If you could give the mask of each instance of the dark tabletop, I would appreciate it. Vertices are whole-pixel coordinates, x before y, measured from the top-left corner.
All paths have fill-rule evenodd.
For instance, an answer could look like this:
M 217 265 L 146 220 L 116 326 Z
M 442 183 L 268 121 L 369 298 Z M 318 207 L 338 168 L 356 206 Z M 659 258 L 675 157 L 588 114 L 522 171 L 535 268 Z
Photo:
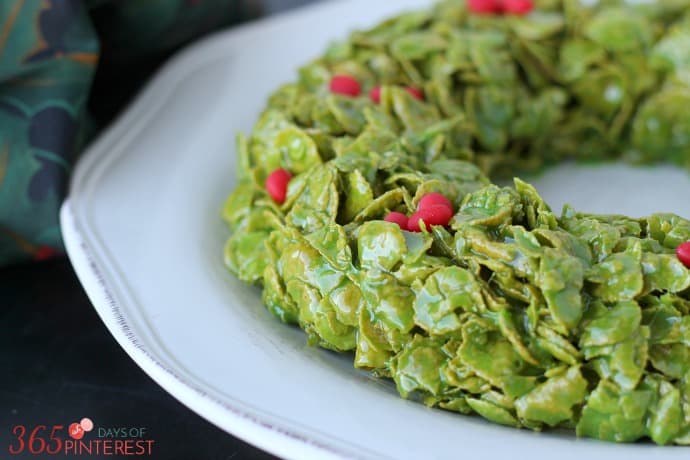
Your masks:
M 3 374 L 0 380 L 0 459 L 78 458 L 72 455 L 31 455 L 28 444 L 31 431 L 37 429 L 36 437 L 45 439 L 50 449 L 50 431 L 57 425 L 56 436 L 68 440 L 67 427 L 87 416 L 99 427 L 145 428 L 142 440 L 153 440 L 150 454 L 138 458 L 194 460 L 217 459 L 221 460 L 269 459 L 273 457 L 220 430 L 181 404 L 150 379 L 124 352 L 109 333 L 91 305 L 66 258 L 0 269 L 0 369 Z M 262 0 L 261 4 L 265 12 L 269 14 L 315 1 L 311 0 Z M 12 454 L 9 449 L 19 450 L 21 430 L 26 430 L 23 438 L 26 443 L 22 454 Z M 80 458 L 126 458 L 122 456 L 100 456 L 92 454 Z M 34 450 L 40 450 L 40 440 L 34 440 Z

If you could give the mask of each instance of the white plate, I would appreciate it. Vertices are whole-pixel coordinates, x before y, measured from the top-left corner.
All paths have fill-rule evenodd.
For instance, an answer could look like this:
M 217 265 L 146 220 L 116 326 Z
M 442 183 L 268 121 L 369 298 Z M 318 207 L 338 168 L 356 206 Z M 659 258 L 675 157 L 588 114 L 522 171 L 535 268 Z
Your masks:
M 329 3 L 224 32 L 186 50 L 165 67 L 120 120 L 92 146 L 76 167 L 69 198 L 60 213 L 66 246 L 77 273 L 97 311 L 118 342 L 149 375 L 176 398 L 216 425 L 270 452 L 289 458 L 384 458 L 407 459 L 513 457 L 536 459 L 654 459 L 688 457 L 690 450 L 638 445 L 620 445 L 576 439 L 569 434 L 540 434 L 493 425 L 481 419 L 432 409 L 399 398 L 390 382 L 377 380 L 352 368 L 352 357 L 306 346 L 303 332 L 279 323 L 262 307 L 258 291 L 236 281 L 222 266 L 222 248 L 228 232 L 218 216 L 221 205 L 234 185 L 234 134 L 251 128 L 268 94 L 282 82 L 294 79 L 297 66 L 322 52 L 328 41 L 343 36 L 354 27 L 370 25 L 387 15 L 409 7 L 429 4 L 425 0 L 383 1 L 355 0 Z M 537 184 L 558 208 L 567 199 L 588 211 L 618 211 L 636 215 L 662 209 L 690 216 L 690 184 L 685 173 L 666 167 L 645 170 L 616 166 L 592 169 L 565 165 L 537 179 Z

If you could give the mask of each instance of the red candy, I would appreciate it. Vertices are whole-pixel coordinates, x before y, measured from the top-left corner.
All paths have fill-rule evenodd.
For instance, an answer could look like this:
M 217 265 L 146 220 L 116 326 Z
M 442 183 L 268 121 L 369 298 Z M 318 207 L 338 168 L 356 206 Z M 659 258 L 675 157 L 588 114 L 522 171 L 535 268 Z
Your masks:
M 423 100 L 424 98 L 423 92 L 419 89 L 415 87 L 409 86 L 407 87 L 406 88 L 407 92 L 417 99 L 419 100 Z
M 503 0 L 503 11 L 509 14 L 524 15 L 532 11 L 534 7 L 533 0 Z
M 690 268 L 690 241 L 688 241 L 679 245 L 676 250 L 677 258 L 688 268 Z
M 446 226 L 449 222 L 453 215 L 453 210 L 444 205 L 432 205 L 419 210 L 412 215 L 408 221 L 407 227 L 409 231 L 417 232 L 421 231 L 420 224 L 420 219 L 426 226 L 435 225 L 439 225 Z
M 361 93 L 361 86 L 358 81 L 354 78 L 350 76 L 346 75 L 337 75 L 333 76 L 330 82 L 330 91 L 333 93 L 355 97 Z
M 408 231 L 417 232 L 421 232 L 420 224 L 420 220 L 424 221 L 426 223 L 423 218 L 419 211 L 416 212 L 412 214 L 407 223 L 407 229 Z
M 440 193 L 434 192 L 425 195 L 421 198 L 418 204 L 418 209 L 423 209 L 431 206 L 440 205 L 446 206 L 448 208 L 453 212 L 453 206 L 451 201 L 447 197 Z
M 267 192 L 276 203 L 283 204 L 285 201 L 287 193 L 288 184 L 292 177 L 291 173 L 284 169 L 280 168 L 273 171 L 266 179 L 265 186 Z
M 396 223 L 402 229 L 407 229 L 408 222 L 408 218 L 405 214 L 398 212 L 391 212 L 383 219 L 387 222 Z
M 421 231 L 419 220 L 421 219 L 426 226 L 433 225 L 438 225 L 447 226 L 454 213 L 452 203 L 447 197 L 440 193 L 433 192 L 425 195 L 419 201 L 417 211 L 409 218 L 407 226 L 408 230 L 417 232 Z
M 467 0 L 467 4 L 470 11 L 474 13 L 483 14 L 495 14 L 503 12 L 503 3 L 499 0 Z
M 398 212 L 390 212 L 383 220 L 398 224 L 402 229 L 414 232 L 421 232 L 420 220 L 427 227 L 435 225 L 447 226 L 451 219 L 454 213 L 452 202 L 445 195 L 435 192 L 423 195 L 418 204 L 416 212 L 408 219 L 406 215 Z
M 380 86 L 375 86 L 377 87 L 372 88 L 369 93 L 370 98 L 374 103 L 379 104 L 380 102 L 381 89 Z

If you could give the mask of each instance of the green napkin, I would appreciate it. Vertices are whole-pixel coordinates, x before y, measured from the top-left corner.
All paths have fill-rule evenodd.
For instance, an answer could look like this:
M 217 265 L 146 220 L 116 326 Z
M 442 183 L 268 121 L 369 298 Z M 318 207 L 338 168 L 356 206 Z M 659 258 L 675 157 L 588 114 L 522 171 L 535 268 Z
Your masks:
M 3 0 L 0 4 L 0 265 L 34 259 L 45 259 L 63 251 L 57 212 L 65 194 L 71 167 L 82 148 L 128 99 L 150 73 L 171 51 L 195 37 L 247 16 L 246 5 L 238 0 L 81 0 Z

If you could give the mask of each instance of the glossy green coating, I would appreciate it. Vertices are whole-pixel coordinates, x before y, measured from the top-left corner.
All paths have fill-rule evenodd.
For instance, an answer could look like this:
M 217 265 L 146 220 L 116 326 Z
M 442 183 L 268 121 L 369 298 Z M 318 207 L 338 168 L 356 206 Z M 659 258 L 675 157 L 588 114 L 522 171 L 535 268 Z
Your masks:
M 341 352 L 354 352 L 354 366 L 393 380 L 402 396 L 463 414 L 476 413 L 495 423 L 534 430 L 556 427 L 574 429 L 578 435 L 623 443 L 646 437 L 659 444 L 690 444 L 690 271 L 674 256 L 675 247 L 690 239 L 690 221 L 668 213 L 641 218 L 579 213 L 567 205 L 558 216 L 531 185 L 516 178 L 512 187 L 498 187 L 487 178 L 533 170 L 566 158 L 591 160 L 621 157 L 639 162 L 663 160 L 690 167 L 690 39 L 690 0 L 643 2 L 555 0 L 538 1 L 536 11 L 526 16 L 473 16 L 459 0 L 447 0 L 426 11 L 405 13 L 330 46 L 324 55 L 300 69 L 299 79 L 276 90 L 250 136 L 238 135 L 238 184 L 222 211 L 232 233 L 225 248 L 226 266 L 242 280 L 263 287 L 262 301 L 278 319 L 304 328 L 310 343 Z M 455 214 L 447 227 L 433 226 L 415 234 L 382 219 L 392 210 L 411 216 L 423 195 L 439 191 L 452 201 Z M 273 203 L 263 187 L 266 176 L 278 167 L 294 173 L 283 205 Z M 362 85 L 361 97 L 330 95 L 328 82 L 336 74 L 350 74 Z M 381 88 L 378 103 L 367 97 L 374 85 Z M 424 99 L 414 98 L 405 87 L 421 88 Z

